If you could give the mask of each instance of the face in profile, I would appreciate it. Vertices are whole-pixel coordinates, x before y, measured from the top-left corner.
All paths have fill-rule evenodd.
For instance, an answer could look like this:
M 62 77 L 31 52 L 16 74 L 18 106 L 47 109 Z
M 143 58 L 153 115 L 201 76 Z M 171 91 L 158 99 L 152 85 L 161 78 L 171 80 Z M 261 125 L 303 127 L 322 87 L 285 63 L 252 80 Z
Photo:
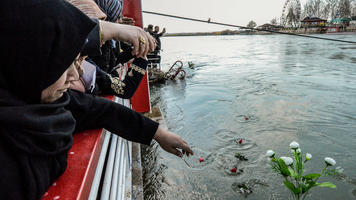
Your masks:
M 42 91 L 41 96 L 41 103 L 51 103 L 57 100 L 62 97 L 64 93 L 68 90 L 72 81 L 75 81 L 79 79 L 79 74 L 77 70 L 77 68 L 75 64 L 76 60 L 62 75 L 57 81 Z

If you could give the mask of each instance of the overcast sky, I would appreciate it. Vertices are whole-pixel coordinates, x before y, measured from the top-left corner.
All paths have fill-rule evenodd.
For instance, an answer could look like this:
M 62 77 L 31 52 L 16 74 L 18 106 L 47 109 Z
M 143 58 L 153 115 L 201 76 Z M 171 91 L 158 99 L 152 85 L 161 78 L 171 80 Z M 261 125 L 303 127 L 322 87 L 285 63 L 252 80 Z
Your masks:
M 143 4 L 143 10 L 168 14 L 207 20 L 211 18 L 212 21 L 246 26 L 250 20 L 254 20 L 259 25 L 270 22 L 273 18 L 281 16 L 283 6 L 286 0 L 142 0 Z M 152 14 L 144 14 L 143 17 L 145 28 L 148 24 L 159 25 L 161 28 L 166 27 L 167 31 L 171 33 L 178 32 L 216 31 L 228 29 L 230 27 L 225 27 L 197 22 L 193 22 L 151 15 Z M 301 0 L 302 7 L 307 0 Z

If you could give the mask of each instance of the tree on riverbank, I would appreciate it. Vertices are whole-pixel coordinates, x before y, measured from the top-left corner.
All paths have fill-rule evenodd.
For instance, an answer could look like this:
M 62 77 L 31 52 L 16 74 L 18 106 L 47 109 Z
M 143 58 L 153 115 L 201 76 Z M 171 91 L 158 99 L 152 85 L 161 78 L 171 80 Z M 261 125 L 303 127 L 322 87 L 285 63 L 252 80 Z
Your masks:
M 351 13 L 352 16 L 356 16 L 356 2 L 355 0 L 352 4 L 352 8 Z
M 303 17 L 307 17 L 309 16 L 321 18 L 327 18 L 328 16 L 330 6 L 326 6 L 329 4 L 327 4 L 322 0 L 308 0 L 304 6 L 304 8 Z M 330 1 L 335 1 L 336 0 L 333 0 Z
M 299 23 L 300 17 L 299 15 L 298 17 L 298 12 L 296 12 L 296 9 L 292 6 L 291 6 L 288 11 L 288 13 L 286 17 L 286 19 L 287 25 L 291 25 L 293 27 L 297 27 Z
M 278 19 L 276 18 L 274 18 L 269 22 L 273 25 L 278 25 Z
M 252 28 L 256 27 L 257 26 L 256 21 L 255 23 L 252 19 L 247 25 L 247 27 Z
M 326 6 L 328 13 L 327 11 L 328 15 L 327 13 L 326 18 L 330 18 L 331 19 L 335 17 L 338 12 L 338 6 L 339 0 L 326 0 Z
M 350 17 L 351 15 L 351 4 L 350 0 L 340 0 L 339 5 L 339 11 L 340 17 Z

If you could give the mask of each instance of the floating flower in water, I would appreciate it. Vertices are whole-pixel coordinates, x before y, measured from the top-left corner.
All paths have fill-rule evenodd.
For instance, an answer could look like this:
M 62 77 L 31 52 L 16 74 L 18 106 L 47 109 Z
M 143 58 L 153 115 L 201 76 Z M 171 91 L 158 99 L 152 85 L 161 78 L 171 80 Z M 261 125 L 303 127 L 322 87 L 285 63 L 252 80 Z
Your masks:
M 299 148 L 299 144 L 296 142 L 294 141 L 290 143 L 290 148 L 295 150 Z
M 324 159 L 326 164 L 329 166 L 333 166 L 337 163 L 336 162 L 333 158 L 328 157 L 324 157 L 326 158 Z
M 289 157 L 283 157 L 285 156 L 279 158 L 282 159 L 287 166 L 289 166 L 293 164 L 293 159 Z
M 335 168 L 335 172 L 340 174 L 343 173 L 344 169 L 340 166 L 339 166 Z
M 237 172 L 237 168 L 235 167 L 231 169 L 230 172 L 235 173 Z
M 199 160 L 199 162 L 203 162 L 204 160 L 204 158 L 202 156 Z
M 239 139 L 238 142 L 240 144 L 242 144 L 243 140 L 241 139 Z
M 271 158 L 275 156 L 275 152 L 273 150 L 269 150 L 266 152 L 266 156 L 270 157 Z
M 306 153 L 306 161 L 310 160 L 312 158 L 312 154 L 308 153 Z
M 248 158 L 242 154 L 238 152 L 235 154 L 235 157 L 239 159 L 241 161 L 248 161 Z
M 249 120 L 249 118 L 247 117 L 245 117 L 245 120 Z

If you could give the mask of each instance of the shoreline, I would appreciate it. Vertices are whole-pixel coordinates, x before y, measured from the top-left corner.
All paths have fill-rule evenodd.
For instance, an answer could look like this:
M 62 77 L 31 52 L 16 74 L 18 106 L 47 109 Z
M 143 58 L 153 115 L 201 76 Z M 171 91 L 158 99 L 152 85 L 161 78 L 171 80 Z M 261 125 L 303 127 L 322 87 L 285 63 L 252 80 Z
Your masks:
M 191 36 L 217 36 L 238 35 L 274 35 L 279 33 L 275 33 L 260 31 L 238 31 L 224 30 L 226 31 L 210 32 L 206 32 L 176 33 L 168 33 L 163 36 L 164 37 L 172 37 Z M 322 35 L 352 35 L 356 34 L 356 29 L 340 32 L 323 32 L 316 30 L 309 30 L 305 31 L 305 29 L 301 29 L 297 30 L 280 30 L 281 32 L 290 33 L 300 34 L 309 35 L 317 35 L 315 34 Z

